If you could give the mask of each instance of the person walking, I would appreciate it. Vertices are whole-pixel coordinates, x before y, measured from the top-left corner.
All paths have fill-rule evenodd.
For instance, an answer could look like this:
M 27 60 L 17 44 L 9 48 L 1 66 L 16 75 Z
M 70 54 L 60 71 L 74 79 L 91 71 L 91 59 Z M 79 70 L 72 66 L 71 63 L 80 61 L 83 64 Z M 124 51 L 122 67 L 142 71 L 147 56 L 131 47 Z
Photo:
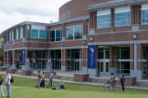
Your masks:
M 0 90 L 3 98 L 5 95 L 3 89 L 3 79 L 1 75 L 0 76 Z
M 9 71 L 7 71 L 6 80 L 6 84 L 7 94 L 7 98 L 10 98 L 11 96 L 11 82 L 10 81 L 12 76 L 11 75 Z
M 123 74 L 122 77 L 121 76 L 120 81 L 123 93 L 125 90 L 125 78 Z

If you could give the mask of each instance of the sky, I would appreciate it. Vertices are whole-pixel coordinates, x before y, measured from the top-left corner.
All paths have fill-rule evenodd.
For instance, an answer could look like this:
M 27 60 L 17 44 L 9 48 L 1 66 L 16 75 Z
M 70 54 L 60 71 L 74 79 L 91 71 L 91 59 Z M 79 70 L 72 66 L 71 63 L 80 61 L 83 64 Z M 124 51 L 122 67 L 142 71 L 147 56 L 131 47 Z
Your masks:
M 58 19 L 59 7 L 60 7 L 65 3 L 71 0 L 0 0 L 0 33 L 6 29 L 16 24 L 20 23 L 24 21 L 30 21 L 39 22 L 50 23 L 50 21 L 51 21 L 55 22 L 59 20 Z

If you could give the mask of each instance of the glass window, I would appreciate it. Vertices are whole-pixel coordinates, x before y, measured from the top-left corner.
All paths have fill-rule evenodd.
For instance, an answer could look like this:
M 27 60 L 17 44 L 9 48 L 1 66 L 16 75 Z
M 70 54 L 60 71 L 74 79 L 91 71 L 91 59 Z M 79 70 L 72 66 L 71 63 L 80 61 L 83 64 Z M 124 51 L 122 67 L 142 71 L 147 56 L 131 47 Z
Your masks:
M 19 38 L 19 29 L 17 27 L 16 32 L 16 40 L 20 39 Z
M 67 50 L 66 51 L 67 58 L 66 63 L 66 70 L 71 71 L 75 71 L 79 70 L 81 61 L 80 62 L 81 56 L 81 50 L 79 49 L 69 49 Z
M 141 18 L 142 24 L 148 24 L 148 4 L 144 4 L 143 6 L 142 4 L 142 12 L 141 10 L 142 17 Z
M 117 52 L 117 58 L 120 59 L 130 59 L 130 49 L 127 47 L 121 47 L 123 48 L 119 48 Z
M 66 28 L 66 39 L 69 40 L 73 40 L 74 39 L 73 34 L 73 27 L 71 26 L 67 27 Z
M 62 39 L 62 31 L 59 29 L 54 29 L 56 30 L 51 30 L 50 35 L 50 41 L 61 41 Z
M 111 26 L 111 11 L 109 10 L 101 10 L 103 11 L 98 11 L 97 14 L 97 28 L 99 29 L 106 28 L 110 28 Z
M 33 34 L 31 34 L 32 38 L 38 38 L 38 30 L 34 30 L 36 29 L 32 30 L 32 32 L 31 33 Z
M 50 33 L 50 41 L 55 41 L 55 30 L 51 30 Z
M 100 59 L 104 59 L 104 53 L 103 49 L 99 49 L 98 52 L 99 50 L 98 55 L 99 60 Z
M 39 33 L 39 38 L 43 39 L 47 39 L 47 34 L 45 30 L 40 30 Z
M 82 26 L 74 26 L 74 38 L 77 39 L 82 39 L 82 35 L 83 29 L 82 31 Z
M 104 66 L 103 62 L 100 62 L 100 68 L 101 66 L 100 71 L 103 72 L 104 72 Z
M 110 63 L 106 62 L 106 72 L 109 72 L 109 64 Z
M 130 72 L 130 62 L 128 62 L 122 61 L 121 63 L 121 61 L 117 63 L 117 71 L 118 73 L 122 73 L 129 74 Z
M 70 26 L 66 27 L 66 39 L 68 40 L 81 39 L 82 39 L 83 27 L 82 25 L 77 25 L 75 26 Z
M 61 30 L 56 30 L 56 41 L 58 41 L 62 40 L 62 34 Z
M 130 7 L 125 7 L 123 8 L 116 8 L 115 11 L 115 27 L 129 26 L 130 26 L 131 22 L 131 14 Z
M 24 32 L 23 34 L 23 28 L 21 26 L 20 31 L 20 39 L 23 39 L 24 35 L 23 36 Z

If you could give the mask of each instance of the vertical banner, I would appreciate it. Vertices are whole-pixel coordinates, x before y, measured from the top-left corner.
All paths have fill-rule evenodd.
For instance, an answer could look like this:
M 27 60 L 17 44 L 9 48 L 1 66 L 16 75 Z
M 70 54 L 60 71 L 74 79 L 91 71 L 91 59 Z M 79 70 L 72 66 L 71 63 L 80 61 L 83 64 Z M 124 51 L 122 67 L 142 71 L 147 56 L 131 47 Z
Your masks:
M 22 54 L 21 61 L 22 65 L 25 65 L 25 50 L 23 48 L 21 52 Z
M 88 68 L 92 68 L 92 69 L 96 67 L 96 45 L 89 45 L 88 48 Z

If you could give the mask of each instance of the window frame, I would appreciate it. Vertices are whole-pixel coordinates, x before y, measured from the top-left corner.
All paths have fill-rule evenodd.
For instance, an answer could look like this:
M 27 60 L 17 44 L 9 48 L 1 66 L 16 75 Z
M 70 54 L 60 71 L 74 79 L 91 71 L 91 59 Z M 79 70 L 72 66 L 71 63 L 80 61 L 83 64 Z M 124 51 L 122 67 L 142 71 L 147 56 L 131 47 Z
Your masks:
M 131 8 L 129 7 L 121 7 L 119 8 L 115 8 L 114 17 L 115 15 L 114 20 L 114 26 L 118 28 L 118 27 L 122 27 L 131 26 L 131 15 L 132 17 L 131 12 Z M 125 24 L 120 25 L 119 24 L 119 23 L 121 24 L 121 22 L 124 22 L 122 21 L 124 20 L 120 21 L 119 22 L 117 25 L 117 20 L 116 22 L 117 18 L 117 14 L 122 14 L 124 13 L 128 14 L 127 13 L 129 14 L 129 18 L 128 16 L 127 21 L 124 21 L 125 22 L 126 22 L 129 24 Z M 125 20 L 123 16 L 123 15 L 122 16 L 122 20 L 123 18 Z M 120 19 L 121 17 L 121 16 L 119 17 Z M 128 20 L 130 21 L 128 22 L 127 22 Z M 126 16 L 127 16 L 127 15 L 126 14 Z
M 97 11 L 97 29 L 100 29 L 111 28 L 111 14 L 111 9 L 109 9 L 105 10 Z M 108 26 L 99 27 L 99 16 L 107 16 L 105 15 L 109 15 L 109 19 L 110 21 L 108 22 L 104 22 L 107 23 L 110 25 Z M 108 20 L 108 19 L 104 19 L 107 20 Z M 101 19 L 100 18 L 100 20 L 101 20 Z

